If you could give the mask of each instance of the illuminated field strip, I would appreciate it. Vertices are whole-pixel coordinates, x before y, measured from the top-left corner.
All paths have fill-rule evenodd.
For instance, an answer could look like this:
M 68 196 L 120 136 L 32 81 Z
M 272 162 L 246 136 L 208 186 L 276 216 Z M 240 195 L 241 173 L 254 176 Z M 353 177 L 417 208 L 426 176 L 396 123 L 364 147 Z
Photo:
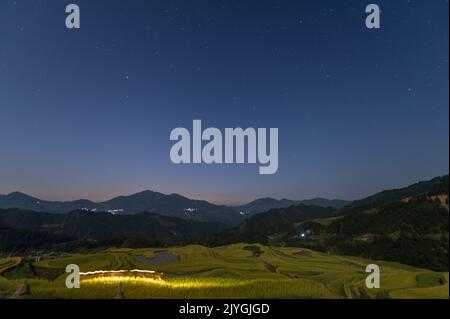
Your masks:
M 115 284 L 120 283 L 141 284 L 153 284 L 151 285 L 157 284 L 163 280 L 160 278 L 139 277 L 131 276 L 101 276 L 99 277 L 94 277 L 86 279 L 82 279 L 83 284 L 84 283 L 93 284 Z
M 135 270 L 102 270 L 87 272 L 80 272 L 81 280 L 84 284 L 93 285 L 97 284 L 106 285 L 116 285 L 121 283 L 125 284 L 146 285 L 150 285 L 175 289 L 210 288 L 228 288 L 249 285 L 253 281 L 210 281 L 204 280 L 200 281 L 192 280 L 172 280 L 166 281 L 161 278 L 162 273 L 158 273 L 154 271 L 134 269 Z
M 156 273 L 155 271 L 134 269 L 135 270 L 101 270 L 86 272 L 80 272 L 80 278 L 82 282 L 87 283 L 99 283 L 106 284 L 123 283 L 146 284 L 153 284 L 162 281 L 161 277 L 162 273 Z
M 155 271 L 134 269 L 135 270 L 102 270 L 87 272 L 80 272 L 80 276 L 94 276 L 98 275 L 115 274 L 124 274 L 128 273 L 141 274 L 160 275 L 162 275 L 162 273 L 156 273 Z
M 214 288 L 233 288 L 251 285 L 254 281 L 250 280 L 230 281 L 221 280 L 223 281 L 197 280 L 177 280 L 172 279 L 167 281 L 160 278 L 139 277 L 129 276 L 97 276 L 89 278 L 82 279 L 82 283 L 89 285 L 115 285 L 119 284 L 146 285 L 172 289 L 191 289 Z

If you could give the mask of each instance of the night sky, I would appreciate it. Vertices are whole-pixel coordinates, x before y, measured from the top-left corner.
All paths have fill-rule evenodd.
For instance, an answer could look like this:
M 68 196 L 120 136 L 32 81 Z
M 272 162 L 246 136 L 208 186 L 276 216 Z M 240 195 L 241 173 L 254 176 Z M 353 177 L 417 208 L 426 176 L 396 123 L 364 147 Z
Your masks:
M 218 203 L 239 203 L 265 196 L 296 199 L 316 197 L 357 199 L 387 188 L 397 187 L 449 173 L 448 0 L 349 1 L 217 0 L 71 0 L 81 7 L 81 30 L 67 30 L 65 7 L 71 1 L 51 0 L 1 0 L 0 10 L 0 193 L 19 191 L 52 200 L 83 198 L 99 200 L 149 189 L 166 193 L 177 193 Z M 204 127 L 279 127 L 279 169 L 277 175 L 258 175 L 258 165 L 174 165 L 170 160 L 170 131 L 177 127 L 191 128 L 193 119 L 201 119 Z M 381 6 L 381 30 L 368 30 L 365 26 L 365 6 L 375 2 Z

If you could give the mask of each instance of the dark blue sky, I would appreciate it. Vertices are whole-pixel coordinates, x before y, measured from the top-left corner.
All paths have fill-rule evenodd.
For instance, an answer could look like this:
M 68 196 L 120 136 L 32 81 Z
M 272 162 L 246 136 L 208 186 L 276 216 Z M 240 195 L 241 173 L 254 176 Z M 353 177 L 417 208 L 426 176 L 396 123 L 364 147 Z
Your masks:
M 333 198 L 356 199 L 381 190 L 448 173 L 449 162 L 448 27 L 448 0 L 349 1 L 186 0 L 72 0 L 81 7 L 81 30 L 65 29 L 65 7 L 70 1 L 52 0 L 1 0 L 0 6 L 0 194 L 18 190 L 48 199 L 88 198 L 98 200 L 148 189 L 169 193 L 175 192 L 220 203 L 237 203 L 264 196 L 300 199 L 318 196 Z M 279 169 L 276 175 L 260 176 L 256 165 L 175 166 L 170 160 L 170 131 L 176 127 L 192 127 L 192 119 L 201 119 L 204 126 L 224 127 L 279 127 Z M 365 29 L 365 6 L 373 2 L 382 8 L 381 30 Z

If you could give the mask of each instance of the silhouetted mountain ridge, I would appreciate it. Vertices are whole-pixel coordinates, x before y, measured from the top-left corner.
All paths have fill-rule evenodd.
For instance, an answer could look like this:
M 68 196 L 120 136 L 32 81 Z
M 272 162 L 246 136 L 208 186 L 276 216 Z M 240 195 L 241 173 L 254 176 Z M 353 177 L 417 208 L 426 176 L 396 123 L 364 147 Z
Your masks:
M 96 211 L 112 212 L 115 214 L 135 214 L 143 212 L 151 212 L 163 215 L 177 217 L 190 220 L 225 223 L 231 225 L 236 225 L 245 219 L 258 213 L 265 212 L 271 209 L 278 208 L 283 208 L 295 205 L 302 204 L 324 207 L 340 208 L 350 203 L 350 202 L 342 200 L 330 200 L 322 198 L 317 198 L 309 200 L 297 201 L 286 199 L 279 200 L 271 198 L 266 198 L 258 199 L 245 205 L 234 207 L 230 207 L 223 205 L 216 205 L 203 200 L 193 200 L 178 194 L 170 194 L 168 195 L 150 190 L 146 190 L 138 193 L 126 196 L 119 196 L 106 201 L 97 203 L 89 200 L 83 199 L 71 201 L 50 201 L 44 200 L 18 192 L 14 192 L 7 195 L 0 195 L 0 208 L 6 209 L 13 208 L 60 214 L 68 213 L 80 209 L 86 209 Z
M 48 201 L 39 199 L 19 192 L 15 192 L 7 195 L 0 195 L 0 208 L 6 209 L 11 208 L 16 208 L 51 213 L 64 214 L 79 209 L 86 209 L 96 211 L 114 212 L 116 214 L 137 214 L 143 212 L 151 212 L 163 215 L 177 217 L 190 220 L 225 223 L 232 225 L 238 224 L 243 218 L 238 212 L 226 206 L 212 204 L 206 201 L 196 200 L 189 199 L 177 194 L 166 195 L 161 193 L 147 190 L 142 192 L 127 196 L 119 196 L 107 201 L 96 203 L 88 200 L 62 201 Z
M 350 201 L 335 199 L 331 200 L 323 198 L 316 198 L 305 200 L 296 200 L 282 199 L 280 200 L 269 197 L 257 199 L 244 205 L 234 207 L 235 210 L 238 211 L 248 217 L 252 216 L 259 213 L 266 212 L 272 209 L 286 208 L 288 207 L 302 204 L 310 206 L 316 206 L 325 208 L 329 207 L 339 209 L 351 203 Z

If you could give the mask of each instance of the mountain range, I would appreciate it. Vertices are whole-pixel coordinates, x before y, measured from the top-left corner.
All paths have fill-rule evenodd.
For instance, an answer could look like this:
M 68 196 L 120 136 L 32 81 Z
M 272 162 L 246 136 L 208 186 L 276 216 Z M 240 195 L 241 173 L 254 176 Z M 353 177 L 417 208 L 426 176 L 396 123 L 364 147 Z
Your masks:
M 189 220 L 200 221 L 217 222 L 232 225 L 238 224 L 242 219 L 242 215 L 227 206 L 215 205 L 205 201 L 189 199 L 177 194 L 166 195 L 161 193 L 150 191 L 144 191 L 128 196 L 122 196 L 116 197 L 110 200 L 98 203 L 87 200 L 63 201 L 49 201 L 43 200 L 18 192 L 11 193 L 7 195 L 0 195 L 0 208 L 6 209 L 11 208 L 16 208 L 56 214 L 65 214 L 77 210 L 82 210 L 94 212 L 107 212 L 118 215 L 125 215 L 138 214 L 144 212 L 157 213 L 161 215 L 181 218 Z
M 93 247 L 157 247 L 172 245 L 200 244 L 214 246 L 240 242 L 259 243 L 277 246 L 304 247 L 333 254 L 350 255 L 379 260 L 397 261 L 409 265 L 448 272 L 449 226 L 449 177 L 446 175 L 398 189 L 387 190 L 346 205 L 340 209 L 301 204 L 291 205 L 293 201 L 266 199 L 256 201 L 246 206 L 255 211 L 271 205 L 279 205 L 288 207 L 273 208 L 261 213 L 240 214 L 239 209 L 211 204 L 207 202 L 190 200 L 179 195 L 165 195 L 153 192 L 145 192 L 125 197 L 119 197 L 109 201 L 91 206 L 65 213 L 56 210 L 57 206 L 69 209 L 87 201 L 62 202 L 44 202 L 19 193 L 14 193 L 0 198 L 1 205 L 35 205 L 53 208 L 53 213 L 17 208 L 0 209 L 0 253 L 47 249 L 69 250 Z M 96 211 L 102 208 L 118 209 L 125 207 L 121 213 Z M 191 215 L 216 221 L 195 220 Z M 148 206 L 153 210 L 142 213 Z
M 82 209 L 97 212 L 101 211 L 116 214 L 137 214 L 143 212 L 148 212 L 155 213 L 166 216 L 177 217 L 189 220 L 209 222 L 216 222 L 231 225 L 237 225 L 243 220 L 255 214 L 275 208 L 281 208 L 300 204 L 313 205 L 323 207 L 328 207 L 341 208 L 351 202 L 340 200 L 329 200 L 320 198 L 302 201 L 294 201 L 285 199 L 279 200 L 269 198 L 259 199 L 245 205 L 234 207 L 213 204 L 206 201 L 190 199 L 177 194 L 166 195 L 158 192 L 150 191 L 144 191 L 128 196 L 122 196 L 116 197 L 110 200 L 98 203 L 91 201 L 82 199 L 73 201 L 48 201 L 37 198 L 18 192 L 14 192 L 7 195 L 0 195 L 0 208 L 7 209 L 12 208 L 16 208 L 41 212 L 63 214 Z

